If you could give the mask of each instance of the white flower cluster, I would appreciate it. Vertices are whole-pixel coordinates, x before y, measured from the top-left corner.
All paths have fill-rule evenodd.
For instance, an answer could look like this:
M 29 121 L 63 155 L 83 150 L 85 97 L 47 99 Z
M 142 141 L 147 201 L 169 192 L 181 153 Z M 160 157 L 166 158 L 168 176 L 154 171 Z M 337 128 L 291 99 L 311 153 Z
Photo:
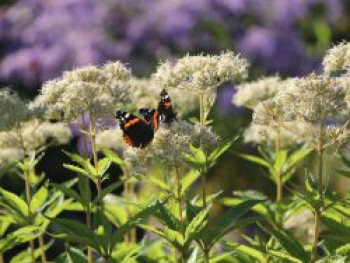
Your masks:
M 88 66 L 64 73 L 62 78 L 47 82 L 43 86 L 40 94 L 36 100 L 36 105 L 43 105 L 47 112 L 49 118 L 58 119 L 62 119 L 69 122 L 75 119 L 84 112 L 90 112 L 95 117 L 101 117 L 110 115 L 114 113 L 115 108 L 128 101 L 128 91 L 129 81 L 131 73 L 126 67 L 119 62 L 110 62 L 99 68 L 92 66 Z
M 124 152 L 124 157 L 127 162 L 132 164 L 133 167 L 138 171 L 145 172 L 147 167 L 151 164 L 160 163 L 166 166 L 172 167 L 177 166 L 185 167 L 189 165 L 182 154 L 187 153 L 191 153 L 190 146 L 192 144 L 198 147 L 199 145 L 199 141 L 202 140 L 202 144 L 206 151 L 209 151 L 217 145 L 218 138 L 211 129 L 205 126 L 194 125 L 185 121 L 180 121 L 167 125 L 165 124 L 160 126 L 151 144 L 146 149 L 142 149 L 130 147 Z
M 346 70 L 350 70 L 350 43 L 344 41 L 333 47 L 327 51 L 326 55 L 323 60 L 323 64 L 324 70 L 326 73 L 330 73 L 338 71 Z
M 345 110 L 347 105 L 345 101 L 345 90 L 337 84 L 334 78 L 329 77 L 312 73 L 306 77 L 298 79 L 294 88 L 292 88 L 280 93 L 279 99 L 284 107 L 285 115 L 286 119 L 305 121 L 309 123 L 316 123 L 321 119 L 326 120 L 329 118 L 335 118 L 341 111 Z
M 32 106 L 32 104 L 26 102 L 21 99 L 18 94 L 14 92 L 9 89 L 5 88 L 0 91 L 0 116 L 1 114 L 0 123 L 0 130 L 7 130 L 17 126 L 20 122 L 28 120 L 34 117 L 39 114 L 39 111 Z
M 280 77 L 276 76 L 268 77 L 257 80 L 249 83 L 245 83 L 236 87 L 237 89 L 232 101 L 236 106 L 243 106 L 250 109 L 254 110 L 255 107 L 261 102 L 274 97 L 277 93 L 279 91 L 283 89 L 287 86 L 292 85 L 293 79 L 289 79 L 282 81 Z
M 310 130 L 308 126 L 301 122 L 295 121 L 283 123 L 281 126 L 272 126 L 260 125 L 253 123 L 245 130 L 244 135 L 244 142 L 249 143 L 258 144 L 267 146 L 272 149 L 274 149 L 276 145 L 276 142 L 278 139 L 280 147 L 285 148 L 299 144 L 305 143 L 305 141 L 309 141 L 310 137 L 312 137 L 310 134 Z
M 104 130 L 96 134 L 95 142 L 96 144 L 97 150 L 110 149 L 114 150 L 119 153 L 122 153 L 125 148 L 125 145 L 123 141 L 122 136 L 123 135 L 121 129 L 117 128 L 114 128 L 110 129 Z
M 153 76 L 156 81 L 161 87 L 166 89 L 173 88 L 185 88 L 191 90 L 211 91 L 216 89 L 220 85 L 225 82 L 232 81 L 239 81 L 247 77 L 247 69 L 248 65 L 247 61 L 240 56 L 235 54 L 232 52 L 227 52 L 220 55 L 210 56 L 211 55 L 186 56 L 180 59 L 175 64 L 169 61 L 165 62 L 159 66 L 157 71 Z
M 24 122 L 10 130 L 0 132 L 0 165 L 19 160 L 24 157 L 36 151 L 40 151 L 49 145 L 54 144 L 65 144 L 71 139 L 71 133 L 69 128 L 66 124 L 60 123 L 52 123 L 33 118 L 32 120 Z

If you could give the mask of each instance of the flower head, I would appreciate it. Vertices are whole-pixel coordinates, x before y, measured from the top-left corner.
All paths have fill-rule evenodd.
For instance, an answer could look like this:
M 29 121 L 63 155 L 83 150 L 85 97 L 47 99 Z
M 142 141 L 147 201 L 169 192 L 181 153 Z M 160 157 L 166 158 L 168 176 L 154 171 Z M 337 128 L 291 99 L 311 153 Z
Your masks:
M 232 52 L 227 52 L 220 55 L 210 56 L 211 55 L 186 56 L 178 60 L 175 64 L 168 61 L 160 65 L 157 71 L 154 75 L 154 78 L 161 87 L 166 89 L 171 88 L 187 88 L 190 90 L 200 90 L 204 91 L 211 90 L 215 90 L 220 85 L 225 82 L 232 81 L 239 81 L 246 78 L 248 64 L 246 60 L 240 57 L 240 55 L 236 55 Z
M 322 65 L 323 63 L 324 71 L 327 73 L 344 70 L 350 70 L 350 43 L 344 41 L 334 46 L 330 49 L 327 51 L 326 55 L 323 60 Z
M 34 108 L 32 104 L 26 102 L 19 97 L 18 94 L 6 88 L 0 91 L 0 116 L 1 114 L 0 123 L 0 130 L 7 130 L 17 126 L 20 122 L 28 120 L 32 118 L 37 115 L 38 115 L 39 111 L 35 108 Z
M 279 94 L 279 99 L 285 108 L 286 118 L 292 120 L 292 119 L 304 121 L 311 123 L 316 123 L 321 120 L 325 120 L 336 117 L 342 110 L 346 109 L 345 94 L 346 96 L 345 90 L 337 84 L 335 79 L 330 77 L 317 75 L 313 73 L 306 77 L 298 79 L 295 86 Z
M 32 119 L 32 120 L 24 122 L 10 130 L 0 132 L 0 155 L 3 155 L 2 162 L 13 160 L 12 161 L 18 160 L 31 153 L 45 149 L 48 146 L 54 144 L 66 144 L 70 140 L 71 136 L 70 130 L 66 124 L 62 123 L 52 123 L 44 121 L 37 119 Z M 13 158 L 5 158 L 7 153 L 13 153 Z
M 75 119 L 84 112 L 90 112 L 93 117 L 102 117 L 112 115 L 116 107 L 128 100 L 128 95 L 127 90 L 130 73 L 128 69 L 123 66 L 120 62 L 111 62 L 100 68 L 92 66 L 88 66 L 64 73 L 62 78 L 47 82 L 43 86 L 41 93 L 36 100 L 36 103 L 45 107 L 49 118 L 60 119 L 67 121 L 71 121 Z
M 277 92 L 281 89 L 283 84 L 284 84 L 278 75 L 273 77 L 268 77 L 257 80 L 249 83 L 245 83 L 238 86 L 236 93 L 233 98 L 232 102 L 237 106 L 243 106 L 252 109 L 254 109 L 259 103 L 275 96 Z

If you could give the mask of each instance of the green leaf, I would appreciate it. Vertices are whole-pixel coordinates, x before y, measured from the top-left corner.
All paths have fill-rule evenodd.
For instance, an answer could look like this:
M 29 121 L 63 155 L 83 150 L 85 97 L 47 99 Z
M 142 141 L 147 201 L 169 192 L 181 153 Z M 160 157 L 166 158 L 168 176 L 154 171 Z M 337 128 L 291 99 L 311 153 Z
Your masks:
M 29 216 L 28 215 L 28 207 L 26 203 L 18 196 L 0 187 L 0 193 L 3 197 L 4 198 L 3 202 L 13 209 L 18 213 L 22 214 L 25 217 Z
M 190 239 L 195 237 L 197 233 L 198 233 L 205 227 L 208 222 L 206 219 L 206 216 L 207 218 L 209 207 L 208 209 L 204 209 L 196 215 L 188 225 L 185 230 L 185 241 L 190 240 Z
M 252 155 L 242 154 L 238 154 L 238 156 L 242 158 L 252 162 L 266 167 L 269 168 L 271 167 L 270 163 L 269 163 L 265 160 L 262 158 Z
M 298 150 L 297 150 L 291 154 L 287 161 L 289 167 L 293 167 L 294 166 L 302 160 L 307 156 L 313 151 L 313 149 L 306 147 L 302 147 Z
M 120 157 L 119 156 L 115 151 L 108 149 L 104 148 L 103 150 L 102 148 L 102 151 L 104 154 L 106 156 L 114 163 L 122 167 L 124 166 L 124 160 Z
M 56 218 L 50 218 L 51 221 L 59 226 L 60 228 L 55 235 L 56 237 L 61 238 L 84 245 L 87 245 L 99 250 L 99 244 L 97 236 L 94 233 L 90 228 L 85 225 L 73 220 L 68 219 Z
M 25 226 L 9 234 L 4 238 L 0 240 L 0 253 L 3 253 L 9 250 L 18 245 L 29 241 L 34 239 L 38 237 L 41 233 L 39 228 L 35 226 Z
M 62 253 L 55 261 L 55 263 L 87 263 L 86 256 L 85 256 L 83 251 L 77 248 L 73 247 L 69 247 L 66 252 Z
M 82 199 L 80 195 L 74 190 L 63 185 L 52 183 L 53 187 L 54 187 L 60 191 L 65 195 L 68 197 L 73 198 L 73 199 L 79 201 L 82 205 L 86 205 L 85 204 Z
M 98 176 L 103 177 L 103 176 L 106 172 L 110 166 L 111 164 L 111 160 L 108 158 L 104 158 L 98 161 Z
M 109 194 L 117 189 L 123 185 L 123 181 L 120 181 L 113 183 L 106 187 L 101 191 L 101 196 L 103 197 L 107 195 L 108 194 Z
M 224 243 L 232 249 L 240 252 L 254 258 L 260 262 L 265 262 L 265 254 L 261 251 L 251 246 L 244 245 L 242 244 L 238 244 L 230 242 L 226 242 Z
M 116 244 L 119 242 L 123 241 L 123 236 L 127 233 L 138 224 L 140 224 L 140 223 L 151 215 L 155 214 L 158 209 L 158 205 L 153 204 L 142 209 L 132 217 L 124 224 L 114 233 L 112 235 L 111 240 L 110 249 L 113 250 Z
M 30 254 L 27 249 L 23 251 L 19 253 L 18 253 L 11 259 L 10 263 L 32 263 L 32 259 Z M 42 249 L 40 248 L 36 248 L 34 252 L 34 256 L 37 260 L 41 255 L 42 253 Z M 44 249 L 45 251 L 49 249 L 53 244 L 54 243 L 52 239 L 51 241 L 46 244 L 45 243 Z
M 350 244 L 345 244 L 347 245 L 340 246 L 340 247 L 336 249 L 336 254 L 339 255 L 350 256 Z
M 70 170 L 79 174 L 85 175 L 86 176 L 92 179 L 94 178 L 92 177 L 91 177 L 90 173 L 85 170 L 84 169 L 74 165 L 68 164 L 63 164 L 63 168 L 64 167 Z
M 91 202 L 91 195 L 90 182 L 88 178 L 82 175 L 79 175 L 78 180 L 78 187 L 80 194 L 82 203 L 85 204 L 85 207 L 89 207 Z
M 321 222 L 326 226 L 337 234 L 340 235 L 342 235 L 350 237 L 350 227 L 346 226 L 346 225 L 339 222 L 331 218 L 324 216 L 321 218 Z
M 281 251 L 275 250 L 270 249 L 269 251 L 269 255 L 270 254 L 281 259 L 288 260 L 289 262 L 296 263 L 307 263 L 307 261 L 302 261 L 299 259 L 288 254 Z
M 234 141 L 227 141 L 229 142 L 225 142 L 220 145 L 210 153 L 208 159 L 210 162 L 214 162 L 215 161 L 224 153 L 230 148 L 233 142 Z
M 200 176 L 200 172 L 197 170 L 191 169 L 186 175 L 182 177 L 181 182 L 181 195 L 184 195 L 186 192 L 192 185 Z
M 309 262 L 309 257 L 308 255 L 301 244 L 288 234 L 286 231 L 278 229 L 274 229 L 273 227 L 265 226 L 261 226 L 261 228 L 274 237 L 280 244 L 291 256 L 299 259 L 303 262 Z
M 282 171 L 283 166 L 284 166 L 287 159 L 287 151 L 285 150 L 280 150 L 276 155 L 275 160 L 273 165 L 273 169 L 275 173 Z
M 230 225 L 232 222 L 240 217 L 245 213 L 248 211 L 257 204 L 260 203 L 260 200 L 246 200 L 236 205 L 225 212 L 220 218 L 217 223 L 218 226 L 223 229 Z
M 34 194 L 32 199 L 30 205 L 32 211 L 37 211 L 45 202 L 48 196 L 48 189 L 46 185 L 44 185 Z

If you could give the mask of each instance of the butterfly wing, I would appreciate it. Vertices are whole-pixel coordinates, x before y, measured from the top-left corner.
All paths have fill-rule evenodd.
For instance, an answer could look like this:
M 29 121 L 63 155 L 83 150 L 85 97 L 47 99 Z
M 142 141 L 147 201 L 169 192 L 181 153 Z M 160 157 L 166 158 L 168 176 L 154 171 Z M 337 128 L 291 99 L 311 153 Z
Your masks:
M 146 123 L 146 121 L 130 113 L 126 112 L 122 112 L 118 111 L 115 116 L 120 122 L 120 126 L 123 132 L 123 140 L 130 146 L 143 148 L 147 146 L 153 140 L 154 134 L 152 127 Z
M 159 115 L 157 110 L 153 109 L 141 108 L 143 109 L 139 109 L 139 112 L 143 117 L 148 124 L 151 125 L 154 131 L 155 132 L 156 132 L 159 126 Z

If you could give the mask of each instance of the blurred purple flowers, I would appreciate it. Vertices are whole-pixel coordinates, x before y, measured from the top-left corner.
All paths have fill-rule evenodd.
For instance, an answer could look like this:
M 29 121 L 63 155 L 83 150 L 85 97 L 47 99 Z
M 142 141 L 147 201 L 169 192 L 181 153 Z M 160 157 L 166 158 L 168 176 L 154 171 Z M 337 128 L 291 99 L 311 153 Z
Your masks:
M 314 69 L 318 59 L 317 54 L 310 55 L 299 26 L 303 23 L 312 21 L 322 11 L 322 19 L 329 28 L 343 15 L 342 0 L 190 0 L 101 0 L 21 0 L 0 12 L 0 81 L 7 83 L 20 83 L 27 87 L 34 87 L 46 80 L 60 75 L 61 71 L 88 64 L 100 64 L 110 59 L 119 59 L 130 64 L 137 74 L 149 73 L 157 59 L 186 53 L 211 52 L 233 48 L 243 53 L 264 73 L 280 72 L 284 74 L 298 75 Z

